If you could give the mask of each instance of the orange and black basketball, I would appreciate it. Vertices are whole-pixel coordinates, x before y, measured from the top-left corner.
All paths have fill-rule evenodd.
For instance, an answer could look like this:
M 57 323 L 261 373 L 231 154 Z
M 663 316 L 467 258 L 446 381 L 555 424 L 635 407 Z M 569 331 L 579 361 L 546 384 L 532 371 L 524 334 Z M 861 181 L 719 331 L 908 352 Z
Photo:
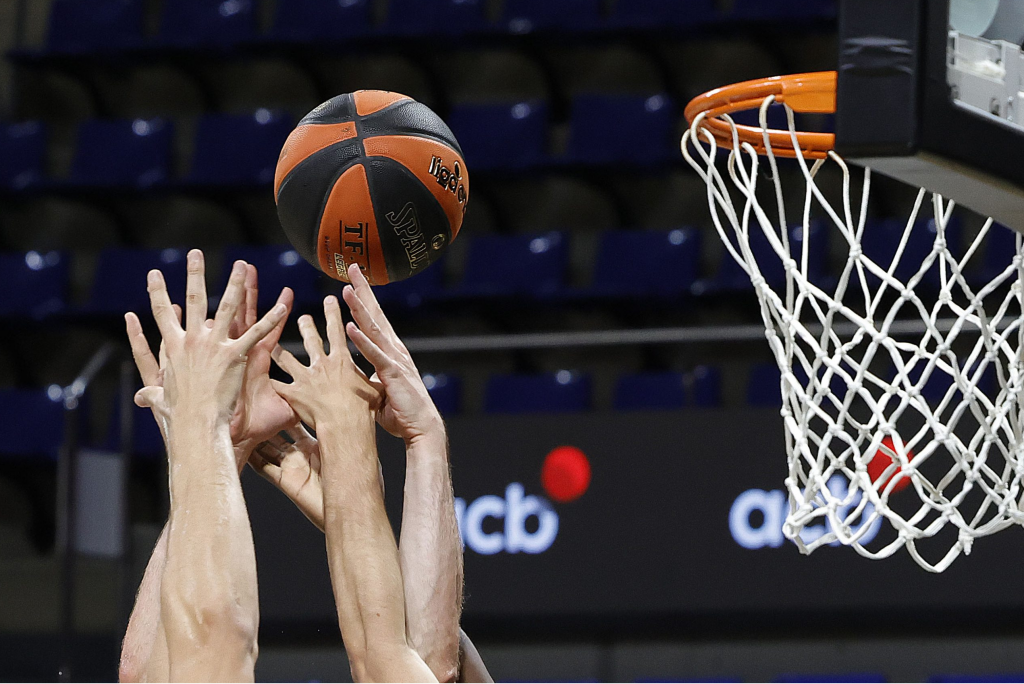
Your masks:
M 333 278 L 347 281 L 348 265 L 357 263 L 374 286 L 409 278 L 432 264 L 459 233 L 469 196 L 468 174 L 459 145 L 447 125 L 428 107 L 404 95 L 381 91 L 360 91 L 338 96 L 322 104 L 303 118 L 284 144 L 276 169 L 275 195 L 280 221 L 290 242 L 304 258 Z

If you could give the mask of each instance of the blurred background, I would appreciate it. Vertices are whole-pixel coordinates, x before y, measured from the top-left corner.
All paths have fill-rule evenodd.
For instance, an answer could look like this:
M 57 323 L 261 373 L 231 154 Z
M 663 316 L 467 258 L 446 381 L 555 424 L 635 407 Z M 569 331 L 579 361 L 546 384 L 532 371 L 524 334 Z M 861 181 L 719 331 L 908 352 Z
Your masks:
M 183 299 L 185 251 L 206 249 L 210 286 L 219 292 L 232 259 L 243 258 L 258 266 L 266 307 L 284 284 L 296 290 L 298 312 L 315 311 L 323 294 L 340 290 L 291 251 L 278 224 L 270 183 L 281 144 L 299 118 L 328 97 L 358 89 L 398 90 L 431 106 L 447 121 L 461 143 L 473 182 L 466 223 L 443 261 L 418 277 L 377 291 L 449 424 L 455 487 L 466 550 L 465 626 L 497 679 L 515 681 L 1019 681 L 1024 675 L 1020 529 L 981 540 L 943 576 L 928 575 L 905 555 L 871 562 L 844 548 L 825 548 L 804 559 L 783 537 L 785 461 L 778 381 L 748 278 L 722 250 L 707 208 L 705 185 L 678 154 L 685 103 L 710 88 L 750 78 L 836 68 L 836 0 L 0 0 L 0 339 L 0 679 L 114 680 L 121 638 L 139 579 L 167 513 L 166 463 L 153 419 L 129 403 L 138 383 L 123 336 L 123 311 L 147 311 L 145 272 L 162 267 L 176 298 Z M 257 678 L 266 681 L 348 680 L 349 674 L 334 614 L 322 537 L 285 499 L 248 470 L 243 478 L 257 546 L 262 616 Z M 872 196 L 870 232 L 884 250 L 887 235 L 899 235 L 915 191 L 879 179 Z M 558 448 L 591 469 L 591 480 L 567 494 L 540 478 L 545 459 Z M 404 461 L 400 443 L 380 437 L 391 514 L 400 516 Z M 828 280 L 844 259 L 844 246 L 814 225 L 815 272 Z M 1007 245 L 996 238 L 977 266 L 977 278 L 998 267 Z M 831 121 L 805 118 L 801 124 L 826 129 Z M 826 170 L 818 185 L 840 187 Z

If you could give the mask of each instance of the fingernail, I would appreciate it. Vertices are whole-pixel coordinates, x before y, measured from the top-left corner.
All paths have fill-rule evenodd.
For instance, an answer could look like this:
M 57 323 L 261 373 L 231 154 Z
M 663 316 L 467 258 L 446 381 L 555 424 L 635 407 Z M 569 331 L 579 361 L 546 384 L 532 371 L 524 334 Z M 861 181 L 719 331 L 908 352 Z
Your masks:
M 286 311 L 285 305 L 281 303 L 277 303 L 273 308 L 271 313 L 276 316 L 284 314 Z
M 154 269 L 148 272 L 147 277 L 147 282 L 152 285 L 155 285 L 158 281 L 158 271 Z
M 240 260 L 235 262 L 234 263 L 232 269 L 232 275 L 236 275 L 239 276 L 243 275 L 246 269 L 246 262 Z
M 188 263 L 193 265 L 198 263 L 202 253 L 197 249 L 193 249 L 188 253 L 187 258 Z

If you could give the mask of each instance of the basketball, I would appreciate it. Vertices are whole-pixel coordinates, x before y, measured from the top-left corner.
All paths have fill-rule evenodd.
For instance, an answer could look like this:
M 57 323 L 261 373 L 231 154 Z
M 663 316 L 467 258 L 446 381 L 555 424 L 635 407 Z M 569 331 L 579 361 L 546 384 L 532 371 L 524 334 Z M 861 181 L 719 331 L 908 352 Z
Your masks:
M 348 282 L 348 266 L 357 263 L 373 286 L 413 277 L 435 261 L 459 233 L 469 196 L 469 178 L 461 149 L 447 125 L 429 107 L 398 93 L 366 90 L 338 96 L 318 106 L 300 121 L 283 146 L 276 168 L 274 192 L 279 218 L 286 236 L 300 255 L 330 277 Z

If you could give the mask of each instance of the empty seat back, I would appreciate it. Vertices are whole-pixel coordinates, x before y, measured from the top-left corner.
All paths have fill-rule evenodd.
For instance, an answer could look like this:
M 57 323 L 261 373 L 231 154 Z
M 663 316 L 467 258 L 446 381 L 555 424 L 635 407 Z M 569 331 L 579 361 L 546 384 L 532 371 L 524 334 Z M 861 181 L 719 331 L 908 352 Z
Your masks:
M 146 285 L 148 272 L 154 269 L 162 271 L 172 302 L 184 305 L 186 273 L 186 250 L 170 248 L 159 250 L 124 248 L 103 249 L 98 256 L 96 270 L 86 309 L 92 312 L 117 315 L 133 310 L 144 321 L 150 320 L 150 302 Z
M 681 228 L 668 231 L 610 231 L 602 235 L 595 267 L 593 288 L 596 294 L 626 296 L 679 295 L 688 293 L 696 280 L 700 263 L 700 234 L 692 229 Z
M 167 181 L 170 175 L 173 140 L 173 126 L 163 119 L 136 119 L 132 120 L 97 120 L 85 121 L 79 126 L 76 149 L 71 168 L 70 181 L 80 184 L 114 186 L 148 187 Z
M 461 289 L 468 294 L 497 296 L 523 294 L 542 296 L 555 294 L 564 286 L 567 263 L 567 240 L 562 233 L 553 232 L 539 235 L 481 236 L 473 239 L 470 245 Z
M 45 126 L 39 122 L 26 122 L 11 124 L 0 124 L 0 186 L 12 189 L 22 189 L 36 184 L 42 180 L 45 174 L 45 166 L 47 137 Z
M 545 102 L 521 102 L 517 103 L 483 104 L 466 104 L 454 106 L 448 118 L 448 124 L 456 136 L 466 156 L 466 162 L 474 169 L 499 169 L 522 170 L 542 163 L 546 157 L 548 126 L 548 109 Z
M 591 405 L 591 382 L 589 376 L 563 370 L 556 373 L 529 375 L 494 375 L 489 378 L 485 393 L 485 410 L 490 413 L 555 413 L 578 412 L 588 410 Z
M 25 253 L 0 253 L 0 315 L 32 317 L 38 319 L 61 312 L 66 307 L 69 282 L 70 267 L 67 255 L 57 251 L 45 252 L 32 251 Z
M 195 147 L 189 180 L 195 183 L 213 185 L 229 185 L 268 184 L 272 182 L 281 148 L 293 128 L 293 124 L 289 117 L 282 113 L 261 109 L 250 115 L 214 114 L 204 116 L 199 122 L 195 139 Z

